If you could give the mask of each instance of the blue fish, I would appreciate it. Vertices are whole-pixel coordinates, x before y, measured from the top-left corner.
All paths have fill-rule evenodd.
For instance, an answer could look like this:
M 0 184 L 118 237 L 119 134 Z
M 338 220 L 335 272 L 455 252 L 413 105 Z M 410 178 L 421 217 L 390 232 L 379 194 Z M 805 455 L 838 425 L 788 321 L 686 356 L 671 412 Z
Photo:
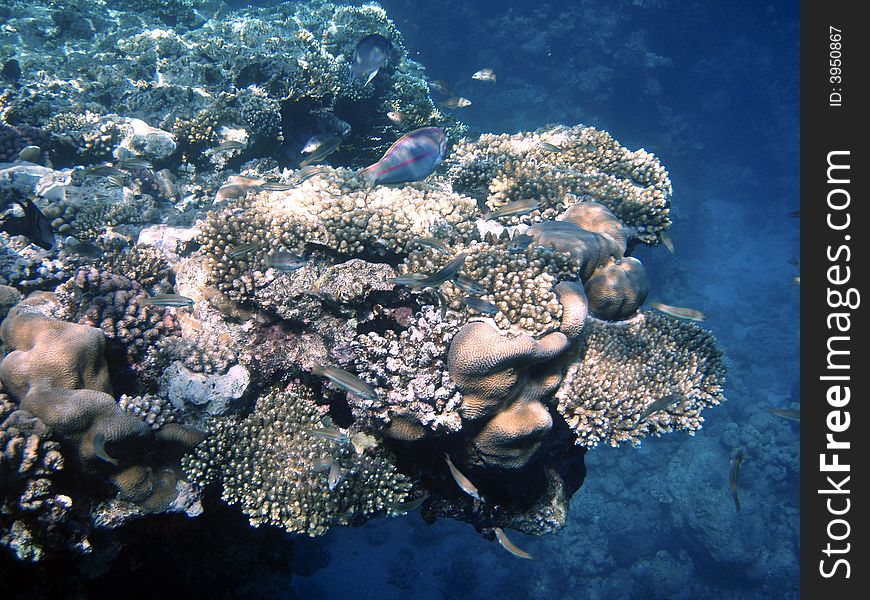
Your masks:
M 358 77 L 366 79 L 364 86 L 368 84 L 377 74 L 380 68 L 386 64 L 392 50 L 392 43 L 383 36 L 378 34 L 370 34 L 360 40 L 355 49 L 351 66 L 351 83 Z
M 436 127 L 419 128 L 404 135 L 395 142 L 378 162 L 363 169 L 360 173 L 371 185 L 386 184 L 421 181 L 430 175 L 443 160 L 447 145 L 447 139 L 443 129 Z

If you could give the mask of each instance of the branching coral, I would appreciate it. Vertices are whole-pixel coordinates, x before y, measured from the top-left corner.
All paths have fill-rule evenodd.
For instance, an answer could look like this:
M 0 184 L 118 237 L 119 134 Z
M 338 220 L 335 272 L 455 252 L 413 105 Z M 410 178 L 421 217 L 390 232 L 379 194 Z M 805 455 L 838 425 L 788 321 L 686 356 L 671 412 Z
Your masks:
M 613 324 L 589 318 L 580 354 L 567 369 L 564 382 L 556 394 L 558 410 L 576 434 L 578 444 L 592 447 L 603 441 L 615 446 L 627 441 L 636 445 L 644 435 L 658 435 L 675 430 L 697 431 L 702 425 L 701 409 L 723 401 L 724 367 L 722 354 L 711 334 L 697 326 L 645 311 L 626 321 Z M 657 411 L 646 413 L 660 399 Z
M 307 432 L 332 425 L 314 401 L 311 392 L 299 382 L 283 390 L 274 390 L 261 396 L 253 413 L 240 423 L 230 419 L 217 420 L 209 436 L 183 464 L 190 478 L 204 485 L 217 481 L 223 488 L 222 498 L 230 504 L 239 504 L 254 526 L 266 523 L 280 526 L 290 532 L 320 535 L 333 526 L 359 523 L 386 509 L 388 504 L 403 501 L 411 487 L 408 478 L 397 471 L 388 452 L 381 447 L 371 447 L 358 454 L 352 445 L 327 440 Z

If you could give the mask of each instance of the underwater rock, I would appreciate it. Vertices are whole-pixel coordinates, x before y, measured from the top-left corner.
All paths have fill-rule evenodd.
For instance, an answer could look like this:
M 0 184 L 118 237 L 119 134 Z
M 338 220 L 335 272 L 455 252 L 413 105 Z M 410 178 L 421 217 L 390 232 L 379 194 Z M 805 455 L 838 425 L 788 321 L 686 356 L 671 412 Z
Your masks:
M 164 373 L 161 384 L 163 392 L 175 408 L 185 413 L 216 416 L 225 414 L 231 407 L 233 402 L 243 397 L 248 388 L 251 379 L 248 371 L 243 365 L 233 365 L 224 375 L 195 373 L 186 368 L 183 363 L 176 361 L 169 366 Z

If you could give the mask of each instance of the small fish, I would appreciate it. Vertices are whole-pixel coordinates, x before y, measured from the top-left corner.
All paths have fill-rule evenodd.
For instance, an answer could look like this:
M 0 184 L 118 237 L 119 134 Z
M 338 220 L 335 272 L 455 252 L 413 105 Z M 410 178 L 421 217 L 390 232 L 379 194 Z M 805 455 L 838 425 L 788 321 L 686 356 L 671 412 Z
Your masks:
M 412 500 L 403 502 L 386 502 L 384 506 L 392 512 L 401 513 L 406 513 L 414 510 L 420 507 L 429 496 L 428 490 L 424 490 L 422 495 Z
M 389 120 L 398 125 L 402 125 L 406 118 L 403 112 L 397 111 L 390 111 L 385 114 Z
M 393 144 L 379 161 L 361 170 L 360 175 L 371 185 L 421 181 L 430 175 L 442 161 L 446 153 L 447 139 L 443 129 L 436 127 L 428 127 L 415 130 L 404 135 Z
M 461 290 L 470 295 L 479 296 L 487 293 L 487 290 L 479 283 L 465 276 L 458 274 L 453 277 L 453 283 Z
M 343 477 L 342 470 L 337 460 L 333 460 L 329 470 L 327 481 L 329 490 L 331 491 L 335 489 L 341 481 Z
M 496 527 L 494 530 L 496 537 L 502 547 L 515 556 L 526 559 L 533 559 L 533 556 L 522 550 L 512 543 L 501 528 Z
M 246 143 L 234 140 L 228 140 L 223 142 L 216 147 L 213 152 L 215 153 L 219 153 L 231 151 L 242 151 L 246 149 L 247 145 Z
M 165 307 L 187 307 L 195 305 L 195 301 L 191 298 L 176 294 L 159 294 L 144 299 L 140 301 L 141 304 Z
M 303 153 L 308 154 L 304 159 L 299 162 L 300 167 L 304 167 L 312 163 L 321 161 L 337 150 L 340 146 L 343 140 L 342 136 L 315 136 L 310 139 L 304 148 L 314 148 L 306 152 L 303 148 Z M 320 138 L 315 142 L 311 142 L 316 138 Z
M 636 425 L 640 423 L 650 415 L 656 412 L 663 410 L 679 400 L 682 400 L 682 395 L 675 393 L 671 393 L 656 400 L 644 409 L 636 422 Z
M 493 69 L 489 68 L 485 68 L 480 70 L 479 70 L 472 75 L 472 79 L 477 80 L 490 82 L 495 83 L 496 81 L 496 75 Z
M 0 72 L 0 76 L 10 82 L 15 83 L 19 81 L 22 73 L 19 61 L 14 58 L 7 60 Z
M 92 243 L 78 240 L 74 237 L 70 236 L 65 239 L 65 246 L 72 252 L 86 258 L 95 259 L 102 257 L 105 251 L 100 247 Z
M 305 258 L 290 252 L 279 251 L 267 256 L 265 260 L 266 265 L 282 272 L 292 272 L 304 266 L 307 262 Z
M 41 155 L 41 149 L 37 146 L 33 145 L 29 145 L 22 149 L 18 154 L 18 160 L 35 163 L 40 159 Z
M 321 165 L 308 165 L 298 171 L 296 175 L 300 178 L 300 184 L 315 176 L 324 174 L 330 171 L 328 167 Z
M 659 311 L 660 312 L 679 319 L 695 321 L 705 321 L 705 315 L 699 311 L 689 308 L 675 307 L 657 302 L 650 302 L 650 306 Z
M 314 437 L 318 437 L 343 444 L 345 443 L 349 443 L 350 439 L 347 434 L 347 432 L 339 428 L 323 427 L 316 429 L 303 429 L 302 431 L 306 434 Z
M 789 214 L 790 217 L 796 218 L 800 218 L 800 210 L 798 209 L 799 210 L 791 211 Z
M 423 237 L 410 240 L 409 244 L 415 244 L 434 249 L 446 255 L 452 255 L 452 252 L 445 242 L 439 239 L 432 237 Z
M 23 200 L 15 198 L 9 200 L 7 196 L 6 203 L 13 201 L 23 209 L 24 216 L 7 216 L 0 227 L 4 231 L 11 236 L 25 236 L 35 245 L 47 250 L 53 247 L 55 239 L 50 220 L 44 215 L 30 198 Z M 6 205 L 2 204 L 0 208 Z
M 661 241 L 666 248 L 671 254 L 675 253 L 673 240 L 670 235 L 667 231 L 662 231 L 660 234 Z
M 419 281 L 416 285 L 423 287 L 437 287 L 446 281 L 453 278 L 462 267 L 466 259 L 467 255 L 463 252 L 454 257 L 447 265 L 435 273 Z
M 454 479 L 463 491 L 472 497 L 477 500 L 481 500 L 478 489 L 476 487 L 468 478 L 457 469 L 447 453 L 445 453 L 445 458 L 451 474 Z
M 475 297 L 467 296 L 462 298 L 462 302 L 467 306 L 483 314 L 490 315 L 495 314 L 499 312 L 499 308 L 494 304 Z
M 251 186 L 236 184 L 225 184 L 217 191 L 215 199 L 217 201 L 240 198 L 246 195 L 252 188 Z
M 447 96 L 452 96 L 454 95 L 453 91 L 451 87 L 446 81 L 442 80 L 433 80 L 429 82 L 429 88 L 441 94 Z
M 264 191 L 277 191 L 275 192 L 288 191 L 294 187 L 292 185 L 279 182 L 268 182 L 268 181 L 258 186 L 258 189 Z
M 369 34 L 360 40 L 355 47 L 351 65 L 351 83 L 357 78 L 365 78 L 364 86 L 368 84 L 388 61 L 392 50 L 392 44 L 388 39 L 379 34 Z
M 508 251 L 511 253 L 517 253 L 525 251 L 534 240 L 532 236 L 525 234 L 518 234 L 513 237 L 508 245 Z
M 769 407 L 765 406 L 764 410 L 773 415 L 781 418 L 797 422 L 800 422 L 800 409 L 786 409 L 773 407 Z
M 420 282 L 428 277 L 422 273 L 408 273 L 408 274 L 387 279 L 387 282 L 396 285 L 402 285 L 410 287 L 421 287 Z
M 540 208 L 540 202 L 535 199 L 521 199 L 506 204 L 494 210 L 490 211 L 483 215 L 483 220 L 490 220 L 505 217 L 525 215 Z
M 239 258 L 260 248 L 260 244 L 255 242 L 251 242 L 235 246 L 232 251 L 229 252 L 229 256 L 232 258 Z
M 449 302 L 444 294 L 440 290 L 436 290 L 435 294 L 438 299 L 439 303 L 439 310 L 441 322 L 446 320 L 446 315 Z
M 452 97 L 440 102 L 439 105 L 445 108 L 450 109 L 464 108 L 469 106 L 473 103 L 469 99 L 462 97 Z
M 101 432 L 95 435 L 93 439 L 93 445 L 94 455 L 103 460 L 117 466 L 119 463 L 118 459 L 111 457 L 107 452 L 105 446 L 105 435 Z
M 118 167 L 125 170 L 146 169 L 150 171 L 153 167 L 152 163 L 146 159 L 139 157 L 131 157 L 118 162 Z
M 737 511 L 740 511 L 741 507 L 738 495 L 738 478 L 740 466 L 744 457 L 744 452 L 742 448 L 738 448 L 730 463 L 730 487 Z
M 564 147 L 550 143 L 550 142 L 543 141 L 539 144 L 542 149 L 548 152 L 553 153 L 559 153 L 564 151 L 565 149 Z
M 105 164 L 94 167 L 90 167 L 85 171 L 89 175 L 101 177 L 115 177 L 123 180 L 124 176 L 126 175 L 124 171 L 110 165 Z
M 378 399 L 377 391 L 374 388 L 351 373 L 340 368 L 315 364 L 311 370 L 314 375 L 326 377 L 336 385 L 341 388 L 350 393 L 366 400 L 374 401 Z

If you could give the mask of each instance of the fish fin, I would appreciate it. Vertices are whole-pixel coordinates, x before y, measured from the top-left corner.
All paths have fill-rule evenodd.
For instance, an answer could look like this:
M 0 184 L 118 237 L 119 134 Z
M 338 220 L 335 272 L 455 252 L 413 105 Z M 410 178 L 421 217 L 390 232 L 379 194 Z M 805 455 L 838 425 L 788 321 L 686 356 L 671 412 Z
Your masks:
M 370 191 L 376 184 L 377 176 L 374 172 L 374 168 L 377 163 L 373 164 L 358 171 L 357 175 L 364 179 L 367 185 L 367 187 Z
M 371 72 L 363 86 L 365 87 L 369 83 L 371 82 L 374 77 L 378 74 L 379 70 L 379 68 Z

